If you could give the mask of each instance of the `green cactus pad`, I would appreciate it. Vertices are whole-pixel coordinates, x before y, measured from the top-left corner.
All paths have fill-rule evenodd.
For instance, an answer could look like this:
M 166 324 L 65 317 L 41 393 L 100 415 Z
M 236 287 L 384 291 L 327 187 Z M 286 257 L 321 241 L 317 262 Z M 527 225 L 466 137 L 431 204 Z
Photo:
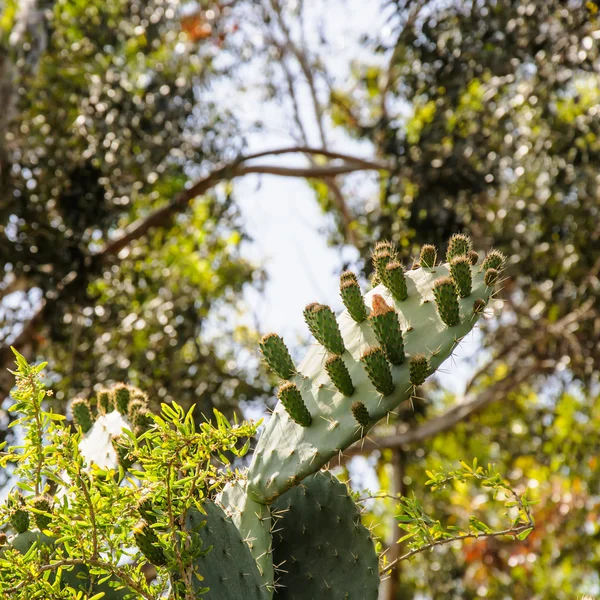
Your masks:
M 472 286 L 472 281 L 471 264 L 469 260 L 466 256 L 458 256 L 453 258 L 450 264 L 450 268 L 451 276 L 456 286 L 456 289 L 460 297 L 466 297 L 470 295 Z
M 291 379 L 297 386 L 304 404 L 312 417 L 311 427 L 301 427 L 292 420 L 281 403 L 277 405 L 259 440 L 249 473 L 248 493 L 259 502 L 268 503 L 310 474 L 317 470 L 368 432 L 357 427 L 346 396 L 333 386 L 325 365 L 330 353 L 320 346 L 314 344 L 297 367 L 298 373 Z M 459 323 L 450 328 L 441 320 L 437 312 L 433 289 L 434 280 L 449 276 L 449 265 L 441 264 L 432 269 L 419 268 L 405 273 L 408 292 L 407 300 L 395 302 L 387 288 L 381 284 L 364 296 L 368 308 L 372 308 L 372 297 L 377 294 L 396 310 L 402 331 L 405 354 L 410 357 L 420 353 L 430 357 L 430 372 L 434 372 L 450 355 L 458 340 L 465 336 L 475 325 L 478 315 L 473 315 L 473 302 L 478 299 L 488 300 L 494 290 L 485 286 L 482 273 L 474 272 L 471 296 L 463 299 L 453 292 L 458 307 Z M 338 318 L 340 330 L 347 350 L 343 357 L 355 389 L 352 397 L 364 403 L 371 417 L 371 426 L 400 404 L 410 399 L 413 389 L 410 379 L 409 361 L 391 368 L 394 390 L 390 395 L 384 396 L 374 388 L 360 359 L 368 348 L 379 345 L 369 321 L 358 323 L 345 310 Z
M 361 402 L 354 402 L 351 407 L 352 412 L 357 423 L 362 427 L 368 427 L 370 423 L 370 418 L 368 410 L 365 405 Z
M 430 367 L 428 358 L 422 354 L 417 354 L 412 356 L 409 363 L 410 371 L 410 381 L 415 386 L 421 385 L 429 375 Z
M 83 433 L 87 433 L 91 429 L 93 422 L 90 406 L 88 401 L 82 398 L 80 398 L 73 401 L 71 405 L 71 410 L 73 415 L 73 419 L 76 425 L 82 429 Z
M 325 363 L 325 368 L 337 390 L 346 396 L 351 396 L 354 392 L 354 386 L 348 370 L 341 356 L 333 355 L 328 358 Z
M 454 282 L 450 277 L 443 277 L 435 281 L 433 291 L 439 316 L 444 323 L 450 327 L 457 325 L 460 321 L 458 296 Z
M 487 254 L 485 259 L 481 266 L 481 270 L 484 271 L 491 268 L 495 269 L 499 271 L 503 268 L 506 258 L 503 253 L 497 250 L 493 249 Z
M 10 523 L 11 525 L 17 533 L 23 533 L 27 531 L 29 527 L 30 521 L 29 513 L 25 508 L 18 508 L 13 509 L 10 515 Z
M 269 507 L 253 500 L 246 494 L 247 481 L 242 480 L 228 482 L 216 499 L 217 503 L 231 519 L 238 529 L 242 538 L 247 544 L 257 564 L 262 583 L 261 587 L 265 600 L 269 600 L 272 596 L 274 589 L 274 570 L 272 556 L 272 538 L 271 533 L 272 521 Z
M 305 309 L 304 314 L 306 322 L 312 334 L 319 343 L 332 353 L 341 355 L 345 350 L 344 344 L 335 315 L 329 306 L 324 305 L 317 303 L 311 303 Z
M 468 253 L 467 258 L 468 258 L 471 265 L 473 266 L 477 265 L 479 258 L 479 254 L 475 251 L 473 250 Z
M 273 537 L 274 562 L 282 567 L 275 594 L 275 600 L 377 600 L 379 587 L 378 558 L 368 530 L 362 525 L 358 508 L 348 493 L 346 486 L 327 473 L 320 472 L 308 478 L 301 484 L 280 497 L 273 506 L 273 513 L 278 516 Z
M 485 284 L 489 287 L 493 287 L 499 280 L 499 271 L 494 268 L 488 268 L 485 273 L 484 280 Z
M 193 540 L 197 537 L 201 541 L 203 550 L 213 547 L 207 554 L 198 558 L 195 563 L 196 571 L 204 579 L 195 581 L 198 590 L 208 587 L 209 591 L 200 597 L 204 600 L 266 600 L 264 586 L 256 562 L 233 521 L 227 516 L 222 509 L 212 502 L 207 501 L 203 504 L 204 514 L 195 509 L 191 509 L 186 516 L 185 528 Z
M 113 393 L 113 402 L 114 406 L 120 414 L 124 415 L 128 415 L 128 407 L 133 395 L 131 387 L 123 383 L 120 383 L 115 386 L 112 391 Z
M 340 292 L 344 305 L 352 317 L 357 322 L 361 322 L 365 320 L 368 314 L 366 306 L 358 284 L 355 280 L 347 279 L 341 281 L 340 288 Z
M 52 498 L 47 495 L 39 495 L 32 500 L 31 505 L 35 510 L 40 511 L 47 514 L 33 513 L 33 517 L 36 525 L 40 530 L 46 529 L 52 520 L 51 514 L 52 512 Z
M 287 347 L 281 337 L 274 333 L 270 333 L 262 337 L 259 346 L 266 363 L 273 372 L 282 379 L 289 380 L 295 372 L 295 367 Z
M 377 392 L 386 396 L 391 394 L 394 390 L 393 376 L 389 365 L 381 348 L 377 347 L 371 347 L 364 352 L 360 359 L 363 364 L 368 377 Z
M 421 249 L 419 262 L 421 267 L 426 268 L 434 268 L 437 258 L 437 250 L 435 246 L 430 244 L 426 244 Z
M 467 256 L 472 249 L 472 242 L 469 236 L 462 234 L 454 234 L 449 241 L 446 255 L 446 259 L 449 263 L 455 256 Z
M 166 563 L 166 557 L 162 548 L 160 545 L 159 540 L 155 531 L 146 521 L 142 519 L 134 527 L 133 532 L 136 545 L 149 562 L 157 566 L 164 566 Z
M 110 390 L 103 389 L 98 392 L 97 397 L 97 410 L 99 415 L 104 415 L 113 411 L 114 409 L 113 399 Z
M 406 281 L 402 265 L 397 261 L 391 261 L 385 268 L 385 278 L 382 280 L 391 293 L 393 297 L 396 301 L 402 301 L 406 299 L 408 294 Z
M 47 535 L 39 531 L 26 531 L 17 534 L 10 539 L 8 547 L 11 547 L 15 550 L 24 555 L 28 552 L 35 543 L 37 543 L 38 548 L 46 547 L 46 548 L 54 546 L 54 539 Z
M 394 309 L 386 303 L 384 299 L 379 295 L 374 295 L 372 299 L 373 305 L 373 309 L 369 318 L 371 324 L 376 337 L 381 346 L 387 360 L 393 365 L 401 365 L 404 361 L 404 347 L 402 333 L 397 315 Z M 390 373 L 390 382 L 391 380 L 391 371 Z
M 280 388 L 278 392 L 278 398 L 286 410 L 289 415 L 295 422 L 303 427 L 309 427 L 312 422 L 311 416 L 305 405 L 300 392 L 296 384 L 292 382 L 285 382 Z

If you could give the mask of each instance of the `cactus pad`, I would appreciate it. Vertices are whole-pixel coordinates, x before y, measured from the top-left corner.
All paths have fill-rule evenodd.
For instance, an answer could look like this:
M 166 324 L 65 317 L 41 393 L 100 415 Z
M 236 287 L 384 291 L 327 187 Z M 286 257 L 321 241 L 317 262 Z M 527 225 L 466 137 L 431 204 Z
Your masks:
M 398 365 L 404 363 L 404 348 L 400 324 L 395 310 L 385 302 L 382 296 L 377 294 L 372 297 L 373 309 L 369 318 L 376 337 L 381 346 L 387 360 L 393 365 Z
M 273 511 L 279 518 L 275 526 L 276 531 L 273 536 L 274 562 L 281 566 L 282 571 L 275 594 L 275 600 L 377 600 L 379 584 L 378 569 L 378 558 L 368 530 L 362 525 L 358 508 L 348 493 L 346 486 L 328 473 L 320 472 L 308 478 L 301 484 L 280 497 L 275 503 Z
M 274 333 L 271 333 L 264 336 L 261 340 L 259 346 L 266 363 L 273 372 L 282 379 L 289 380 L 295 372 L 295 367 L 286 345 L 281 337 Z
M 441 264 L 432 269 L 419 268 L 404 272 L 408 293 L 406 300 L 396 302 L 385 285 L 379 285 L 364 296 L 366 306 L 372 310 L 374 296 L 379 294 L 395 311 L 401 328 L 406 360 L 400 365 L 391 365 L 386 361 L 370 322 L 357 323 L 346 310 L 337 318 L 346 351 L 342 357 L 355 389 L 351 399 L 364 403 L 371 418 L 370 427 L 403 402 L 409 400 L 414 388 L 410 375 L 410 359 L 417 354 L 427 356 L 431 374 L 449 357 L 457 342 L 473 328 L 479 315 L 474 312 L 474 302 L 481 299 L 486 305 L 494 289 L 485 286 L 483 273 L 472 267 L 472 289 L 469 298 L 460 298 L 451 279 L 449 264 Z M 347 397 L 334 386 L 326 367 L 330 352 L 318 345 L 313 345 L 297 368 L 297 372 L 290 382 L 296 385 L 304 407 L 311 416 L 311 424 L 307 427 L 299 426 L 289 415 L 282 403 L 278 403 L 258 442 L 248 477 L 248 494 L 258 502 L 269 503 L 305 477 L 315 472 L 339 453 L 368 433 L 368 428 L 358 428 Z M 442 298 L 454 325 L 450 327 L 440 318 L 435 300 L 440 291 L 434 281 L 447 279 L 449 300 Z M 388 377 L 373 370 L 377 365 L 391 374 L 384 388 L 379 379 Z
M 430 244 L 426 244 L 421 249 L 419 262 L 421 267 L 426 268 L 433 268 L 435 265 L 437 257 L 437 250 L 435 246 Z
M 472 284 L 471 264 L 469 260 L 466 256 L 458 256 L 453 258 L 450 264 L 450 270 L 452 279 L 455 283 L 456 289 L 462 298 L 469 296 L 471 292 Z
M 354 392 L 354 386 L 348 370 L 343 360 L 340 356 L 334 355 L 328 358 L 325 363 L 325 368 L 337 390 L 346 396 L 351 396 Z
M 220 507 L 208 500 L 202 505 L 206 515 L 192 508 L 186 516 L 185 528 L 192 536 L 199 536 L 204 550 L 213 547 L 207 554 L 198 558 L 195 563 L 197 573 L 202 576 L 203 580 L 195 580 L 198 590 L 208 587 L 209 591 L 200 597 L 207 600 L 265 600 L 262 580 L 256 562 L 236 526 Z

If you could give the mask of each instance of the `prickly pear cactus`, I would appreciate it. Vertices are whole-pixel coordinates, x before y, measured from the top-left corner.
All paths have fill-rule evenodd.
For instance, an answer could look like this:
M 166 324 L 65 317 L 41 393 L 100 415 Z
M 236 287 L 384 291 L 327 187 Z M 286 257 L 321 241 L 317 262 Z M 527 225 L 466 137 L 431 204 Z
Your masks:
M 348 493 L 346 486 L 328 473 L 320 472 L 305 479 L 302 483 L 279 497 L 272 507 L 276 521 L 273 535 L 274 561 L 281 570 L 274 597 L 279 600 L 377 600 L 379 584 L 378 567 L 378 557 L 368 530 L 362 525 L 358 508 Z
M 197 533 L 202 540 L 204 550 L 213 547 L 208 553 L 197 560 L 197 571 L 204 578 L 197 582 L 198 592 L 206 587 L 210 590 L 200 597 L 209 600 L 265 600 L 265 588 L 255 560 L 236 526 L 220 507 L 209 500 L 202 505 L 207 514 L 202 514 L 196 510 L 190 510 L 186 518 L 186 529 Z
M 364 296 L 367 319 L 356 296 L 356 278 L 345 272 L 341 278 L 342 299 L 348 308 L 336 319 L 330 308 L 314 302 L 304 310 L 307 324 L 317 341 L 297 367 L 292 366 L 286 346 L 274 333 L 266 336 L 269 346 L 263 352 L 268 365 L 285 364 L 285 369 L 273 369 L 285 379 L 278 395 L 280 400 L 258 443 L 249 472 L 248 494 L 257 502 L 267 504 L 311 474 L 317 471 L 337 454 L 365 435 L 374 424 L 412 395 L 416 385 L 420 384 L 446 360 L 460 341 L 472 328 L 492 296 L 505 258 L 498 251 L 491 251 L 481 267 L 477 267 L 478 257 L 468 237 L 457 233 L 450 241 L 447 254 L 448 263 L 436 265 L 437 250 L 431 246 L 424 247 L 421 257 L 422 267 L 404 271 L 398 261 L 393 245 L 387 242 L 378 244 L 373 255 L 377 281 L 382 282 Z M 354 292 L 351 298 L 348 292 L 350 287 Z

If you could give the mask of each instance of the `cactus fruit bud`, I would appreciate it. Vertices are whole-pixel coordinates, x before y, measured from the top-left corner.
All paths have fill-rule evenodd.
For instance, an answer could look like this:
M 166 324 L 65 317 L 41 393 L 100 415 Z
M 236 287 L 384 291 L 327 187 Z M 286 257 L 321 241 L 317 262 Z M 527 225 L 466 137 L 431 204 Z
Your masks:
M 498 271 L 502 269 L 504 265 L 506 259 L 503 253 L 497 250 L 490 250 L 487 254 L 485 259 L 481 267 L 482 271 L 492 268 Z
M 164 566 L 166 563 L 166 558 L 163 549 L 158 545 L 159 541 L 156 533 L 147 522 L 142 519 L 134 526 L 133 531 L 136 544 L 138 548 L 147 559 L 151 563 L 157 566 Z
M 291 378 L 296 370 L 294 364 L 287 347 L 281 337 L 274 333 L 269 333 L 263 337 L 259 343 L 260 349 L 267 364 L 274 373 L 281 378 L 287 380 Z
M 448 245 L 446 256 L 447 261 L 451 262 L 452 258 L 459 256 L 467 256 L 472 249 L 472 242 L 469 236 L 462 234 L 454 234 L 450 239 Z
M 325 363 L 325 368 L 337 390 L 346 396 L 351 396 L 354 392 L 354 386 L 351 377 L 342 357 L 335 355 L 329 357 Z
M 363 364 L 366 372 L 371 382 L 377 391 L 385 396 L 390 394 L 394 391 L 394 386 L 390 367 L 381 348 L 373 347 L 365 351 L 360 360 Z
M 90 406 L 87 400 L 80 398 L 72 401 L 71 407 L 74 423 L 81 428 L 84 434 L 86 433 L 92 428 L 93 422 Z
M 358 323 L 364 321 L 367 316 L 367 309 L 358 284 L 355 280 L 348 278 L 344 280 L 341 280 L 340 289 L 340 293 L 344 304 L 354 321 Z
M 499 279 L 499 271 L 494 268 L 488 268 L 484 276 L 484 282 L 486 286 L 491 287 L 495 285 Z
M 132 389 L 127 384 L 121 383 L 116 385 L 113 389 L 113 402 L 114 406 L 120 414 L 124 415 L 128 415 L 128 410 L 129 404 L 132 398 Z
M 476 300 L 475 300 L 473 304 L 473 312 L 474 314 L 478 314 L 482 313 L 486 306 L 486 302 L 482 299 L 480 298 Z
M 424 268 L 433 268 L 435 265 L 437 257 L 437 250 L 435 246 L 430 244 L 427 244 L 422 247 L 420 255 L 420 266 Z
M 5 533 L 1 532 L 0 533 L 0 548 L 5 545 L 7 544 L 7 537 Z
M 410 381 L 415 386 L 421 385 L 424 382 L 428 375 L 430 370 L 430 364 L 428 358 L 422 354 L 415 354 L 410 360 Z
M 384 241 L 376 244 L 372 254 L 373 267 L 378 280 L 384 283 L 386 282 L 386 278 L 385 267 L 391 262 L 397 261 L 397 251 L 394 244 L 388 241 Z
M 453 258 L 450 264 L 450 272 L 460 297 L 466 297 L 470 295 L 472 288 L 472 280 L 471 265 L 469 259 L 465 256 L 458 256 Z
M 354 417 L 358 423 L 362 427 L 368 427 L 371 421 L 368 410 L 365 405 L 361 402 L 354 402 L 351 407 L 352 412 Z
M 37 510 L 47 513 L 52 513 L 52 499 L 47 495 L 38 495 L 32 501 L 32 507 Z M 33 515 L 36 525 L 40 531 L 47 528 L 53 518 L 48 514 L 44 514 L 34 513 Z
M 397 249 L 394 243 L 390 241 L 380 241 L 375 244 L 375 246 L 372 254 L 376 254 L 380 252 L 388 252 L 393 260 L 396 260 L 398 255 Z
M 12 512 L 10 516 L 10 523 L 17 533 L 23 533 L 28 530 L 30 521 L 29 513 L 25 509 L 21 508 L 15 508 Z
M 153 505 L 151 500 L 149 496 L 145 496 L 139 500 L 136 507 L 138 512 L 142 518 L 149 523 L 155 523 L 157 519 L 153 509 Z
M 122 443 L 120 435 L 111 435 L 111 443 L 114 450 L 117 456 L 117 462 L 119 466 L 126 470 L 134 463 L 130 456 L 126 447 Z
M 110 391 L 106 389 L 103 389 L 98 392 L 97 397 L 97 410 L 100 415 L 104 415 L 113 411 L 114 409 L 113 400 Z
M 139 435 L 144 432 L 149 428 L 152 423 L 152 414 L 150 410 L 146 408 L 137 411 L 132 415 L 131 422 L 134 428 L 136 434 Z
M 441 319 L 446 325 L 451 326 L 457 325 L 460 319 L 459 314 L 459 309 L 458 298 L 456 288 L 452 279 L 448 277 L 442 277 L 435 281 L 433 287 L 433 291 L 438 312 Z
M 396 312 L 391 306 L 387 305 L 383 297 L 378 294 L 373 294 L 372 303 L 373 308 L 369 319 L 376 337 L 382 348 L 388 361 L 395 366 L 404 363 L 404 347 L 402 333 Z
M 345 350 L 345 347 L 335 315 L 329 306 L 324 305 L 317 303 L 311 303 L 305 309 L 304 314 L 305 320 L 312 334 L 318 342 L 322 344 L 325 348 L 334 354 L 342 355 Z
M 299 390 L 296 384 L 292 382 L 285 382 L 280 388 L 278 392 L 278 397 L 288 414 L 295 422 L 303 427 L 309 427 L 312 422 L 312 418 L 306 406 Z
M 467 256 L 471 265 L 474 266 L 478 263 L 479 257 L 478 253 L 474 250 L 471 250 L 468 254 Z
M 385 268 L 385 279 L 382 280 L 391 293 L 395 300 L 402 301 L 407 298 L 407 286 L 402 265 L 397 261 L 391 261 Z
M 340 278 L 340 284 L 342 284 L 348 281 L 352 281 L 356 283 L 358 283 L 357 277 L 356 276 L 352 271 L 346 270 L 341 273 Z

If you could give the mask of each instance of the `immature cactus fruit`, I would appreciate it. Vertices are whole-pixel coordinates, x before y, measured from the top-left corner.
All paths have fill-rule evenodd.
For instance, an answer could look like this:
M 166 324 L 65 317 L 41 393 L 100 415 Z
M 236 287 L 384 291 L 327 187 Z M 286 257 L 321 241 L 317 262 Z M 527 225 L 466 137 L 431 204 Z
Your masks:
M 361 402 L 356 402 L 352 403 L 351 409 L 354 417 L 359 425 L 364 428 L 368 427 L 371 421 L 368 411 L 365 405 Z
M 382 242 L 378 242 L 375 246 L 372 256 L 372 261 L 377 281 L 380 282 L 386 283 L 386 268 L 389 263 L 397 261 L 398 256 L 396 248 L 392 242 L 386 241 Z
M 325 368 L 337 390 L 346 396 L 351 396 L 354 392 L 354 386 L 348 370 L 343 360 L 340 356 L 334 355 L 328 358 L 325 363 Z
M 152 499 L 148 496 L 144 496 L 137 502 L 136 508 L 142 519 L 146 521 L 151 524 L 155 523 L 157 519 L 152 501 Z
M 361 361 L 370 380 L 376 390 L 385 396 L 391 394 L 394 390 L 394 386 L 390 367 L 381 348 L 373 347 L 367 350 L 361 357 Z
M 475 314 L 479 314 L 483 312 L 486 306 L 486 302 L 482 299 L 480 298 L 476 300 L 475 300 L 473 304 L 473 313 Z
M 488 268 L 485 273 L 484 280 L 485 284 L 489 287 L 493 287 L 497 283 L 499 279 L 499 271 L 493 268 Z
M 36 525 L 40 531 L 47 528 L 52 520 L 51 514 L 53 501 L 48 495 L 39 495 L 34 498 L 31 504 L 33 508 L 47 514 L 34 513 L 33 515 Z
M 372 311 L 369 319 L 376 337 L 382 348 L 388 361 L 394 365 L 402 364 L 404 360 L 404 346 L 399 321 L 395 310 L 387 304 L 381 295 L 375 294 L 372 298 Z
M 304 312 L 305 320 L 312 334 L 326 349 L 335 354 L 341 355 L 345 350 L 344 344 L 335 315 L 329 306 L 324 305 L 317 303 L 312 303 L 307 306 Z
M 406 299 L 408 294 L 406 281 L 402 265 L 397 261 L 392 261 L 385 266 L 385 277 L 383 281 L 385 285 L 390 291 L 395 300 L 402 301 Z
M 352 271 L 346 270 L 341 273 L 340 278 L 340 284 L 344 283 L 348 281 L 352 281 L 358 284 L 358 280 L 356 276 Z
M 134 538 L 138 548 L 149 562 L 157 566 L 164 566 L 167 561 L 163 550 L 159 544 L 159 540 L 154 530 L 147 522 L 142 519 L 133 527 Z
M 421 385 L 425 380 L 429 374 L 430 366 L 428 358 L 422 354 L 415 354 L 410 360 L 409 366 L 410 370 L 410 381 L 415 386 Z
M 455 256 L 467 256 L 472 249 L 472 242 L 469 236 L 462 234 L 454 234 L 450 239 L 448 245 L 446 256 L 447 261 L 450 262 Z
M 128 407 L 128 411 L 127 415 L 129 422 L 135 425 L 137 421 L 139 412 L 148 411 L 147 403 L 141 400 L 136 400 L 131 401 Z
M 267 364 L 274 373 L 282 379 L 289 380 L 295 372 L 295 367 L 286 345 L 281 337 L 274 333 L 269 333 L 263 337 L 259 343 L 260 349 Z
M 437 248 L 433 245 L 427 244 L 422 247 L 420 255 L 420 266 L 424 268 L 433 268 L 435 265 L 437 257 Z
M 113 411 L 114 409 L 113 399 L 109 389 L 103 389 L 98 392 L 97 397 L 97 406 L 98 414 L 103 415 L 107 414 Z
M 485 271 L 490 268 L 497 269 L 495 270 L 500 271 L 503 267 L 506 259 L 503 253 L 495 249 L 488 252 L 484 261 L 481 266 L 481 270 Z
M 28 530 L 30 521 L 29 513 L 23 508 L 17 507 L 13 509 L 10 515 L 10 523 L 17 533 L 23 533 Z
M 121 383 L 116 385 L 113 389 L 113 402 L 114 406 L 118 411 L 121 415 L 127 415 L 128 413 L 129 404 L 132 399 L 132 388 L 124 383 Z
M 459 306 L 456 288 L 453 280 L 449 277 L 443 277 L 436 280 L 433 287 L 433 291 L 438 312 L 441 319 L 446 325 L 451 326 L 457 325 L 460 321 Z
M 72 401 L 71 407 L 74 423 L 81 428 L 84 434 L 86 433 L 92 428 L 93 422 L 90 406 L 88 401 L 82 398 Z
M 120 435 L 112 435 L 111 438 L 111 443 L 117 457 L 117 462 L 119 466 L 126 470 L 130 468 L 133 463 L 133 461 L 129 454 L 128 450 L 123 444 Z
M 0 548 L 6 545 L 7 543 L 7 537 L 5 533 L 1 532 L 0 533 Z
M 343 303 L 354 320 L 358 323 L 364 321 L 367 316 L 367 309 L 358 284 L 355 278 L 346 277 L 345 279 L 341 278 L 340 291 Z
M 290 417 L 297 423 L 303 427 L 309 427 L 312 422 L 311 416 L 302 398 L 302 396 L 296 384 L 291 382 L 286 382 L 279 388 L 278 397 L 282 403 Z
M 471 265 L 468 258 L 465 256 L 456 256 L 450 263 L 450 268 L 451 276 L 455 284 L 460 297 L 466 297 L 470 295 L 472 287 L 472 280 Z
M 473 266 L 477 265 L 479 258 L 479 254 L 475 251 L 473 250 L 469 252 L 467 256 L 471 265 Z

